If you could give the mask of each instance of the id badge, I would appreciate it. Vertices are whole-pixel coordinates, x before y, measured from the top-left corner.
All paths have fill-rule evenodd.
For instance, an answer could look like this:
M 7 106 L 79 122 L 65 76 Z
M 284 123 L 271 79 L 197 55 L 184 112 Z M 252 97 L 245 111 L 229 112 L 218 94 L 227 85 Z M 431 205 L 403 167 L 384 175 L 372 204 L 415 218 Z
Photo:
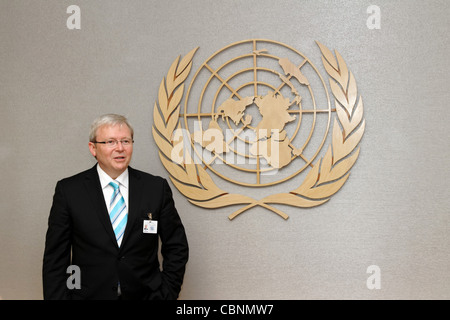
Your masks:
M 158 233 L 157 232 L 157 221 L 153 220 L 144 220 L 143 225 L 143 233 L 154 234 Z

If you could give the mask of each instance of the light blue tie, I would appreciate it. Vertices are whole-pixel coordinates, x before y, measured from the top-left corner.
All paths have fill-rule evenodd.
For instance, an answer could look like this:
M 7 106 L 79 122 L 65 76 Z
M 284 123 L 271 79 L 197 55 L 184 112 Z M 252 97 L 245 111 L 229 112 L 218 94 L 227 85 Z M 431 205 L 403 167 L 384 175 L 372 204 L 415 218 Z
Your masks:
M 114 191 L 110 203 L 110 217 L 118 245 L 120 247 L 125 229 L 127 221 L 127 210 L 125 202 L 123 197 L 120 192 L 119 188 L 119 184 L 113 181 L 109 183 L 114 189 Z

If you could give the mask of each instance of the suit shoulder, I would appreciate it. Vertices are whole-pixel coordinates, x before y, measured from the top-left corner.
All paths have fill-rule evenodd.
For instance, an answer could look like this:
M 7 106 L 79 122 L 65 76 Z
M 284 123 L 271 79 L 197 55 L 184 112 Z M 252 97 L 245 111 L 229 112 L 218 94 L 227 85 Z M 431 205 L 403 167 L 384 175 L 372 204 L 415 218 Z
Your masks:
M 129 168 L 130 173 L 135 174 L 141 178 L 146 179 L 144 180 L 150 181 L 154 183 L 162 183 L 166 182 L 166 179 L 160 176 L 155 175 L 139 170 L 131 168 Z
M 90 169 L 89 169 L 73 175 L 68 177 L 66 177 L 58 181 L 58 183 L 65 184 L 69 184 L 78 182 L 83 180 L 87 176 L 88 176 L 92 174 L 95 167 Z

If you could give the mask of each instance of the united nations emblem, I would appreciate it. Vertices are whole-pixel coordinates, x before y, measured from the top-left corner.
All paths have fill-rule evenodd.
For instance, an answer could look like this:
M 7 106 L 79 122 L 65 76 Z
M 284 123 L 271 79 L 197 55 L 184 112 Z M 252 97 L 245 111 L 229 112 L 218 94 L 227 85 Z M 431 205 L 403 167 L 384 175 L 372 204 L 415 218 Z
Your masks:
M 329 200 L 347 181 L 351 169 L 359 155 L 359 144 L 365 129 L 362 98 L 358 97 L 355 79 L 340 54 L 335 50 L 335 55 L 326 47 L 317 41 L 333 98 L 331 100 L 326 82 L 314 64 L 302 53 L 286 44 L 269 40 L 252 39 L 234 43 L 214 53 L 199 67 L 185 93 L 185 82 L 192 68 L 193 57 L 198 48 L 194 49 L 183 58 L 178 57 L 172 64 L 167 75 L 161 82 L 154 108 L 154 124 L 152 130 L 162 163 L 167 170 L 174 185 L 191 203 L 204 208 L 216 208 L 233 205 L 243 205 L 240 209 L 229 215 L 230 220 L 254 206 L 264 207 L 287 219 L 288 215 L 272 205 L 281 204 L 304 208 L 318 206 Z M 295 177 L 302 177 L 297 187 L 286 192 L 271 194 L 255 200 L 244 192 L 236 193 L 225 190 L 226 185 L 239 185 L 234 190 L 282 185 Z M 324 145 L 331 140 L 330 145 L 324 150 Z

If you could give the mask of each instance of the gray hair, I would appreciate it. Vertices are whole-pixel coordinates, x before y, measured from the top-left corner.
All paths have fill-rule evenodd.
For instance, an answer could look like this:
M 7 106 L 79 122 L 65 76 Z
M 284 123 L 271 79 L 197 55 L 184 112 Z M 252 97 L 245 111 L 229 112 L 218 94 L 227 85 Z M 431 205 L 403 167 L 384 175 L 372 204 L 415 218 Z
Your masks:
M 119 124 L 123 124 L 127 125 L 130 130 L 131 134 L 131 138 L 133 138 L 134 132 L 133 128 L 132 127 L 129 123 L 126 117 L 116 114 L 105 114 L 95 119 L 91 125 L 89 140 L 90 142 L 94 142 L 96 141 L 96 137 L 97 131 L 101 126 L 108 125 L 112 126 L 115 125 Z

